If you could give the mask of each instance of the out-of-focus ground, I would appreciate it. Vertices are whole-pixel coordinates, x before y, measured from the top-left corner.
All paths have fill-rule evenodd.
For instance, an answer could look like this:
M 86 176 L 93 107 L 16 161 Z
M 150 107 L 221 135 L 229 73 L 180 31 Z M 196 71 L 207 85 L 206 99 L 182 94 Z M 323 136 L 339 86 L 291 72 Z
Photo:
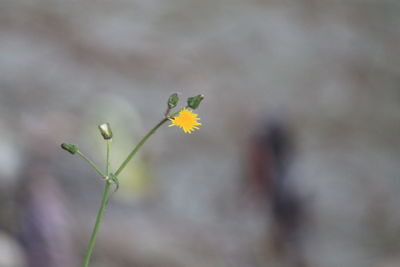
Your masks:
M 140 155 L 120 179 L 121 189 L 112 196 L 96 247 L 92 266 L 212 267 L 233 266 L 291 266 L 270 250 L 271 220 L 267 207 L 253 202 L 244 194 L 247 143 L 260 124 L 269 118 L 278 118 L 290 126 L 296 147 L 290 171 L 306 203 L 308 218 L 301 233 L 302 249 L 310 267 L 360 266 L 381 267 L 400 266 L 400 141 L 400 2 L 385 0 L 318 1 L 314 0 L 284 1 L 171 0 L 57 1 L 1 0 L 0 5 L 0 212 L 0 267 L 40 266 L 40 255 L 46 255 L 52 267 L 79 266 L 101 197 L 102 182 L 85 163 L 61 150 L 58 145 L 63 142 L 76 143 L 99 164 L 103 162 L 104 146 L 96 128 L 99 123 L 110 121 L 115 135 L 112 150 L 115 169 L 137 140 L 160 119 L 165 109 L 165 101 L 171 92 L 180 91 L 183 98 L 199 93 L 207 96 L 198 111 L 204 125 L 194 135 L 186 135 L 178 129 L 163 127 L 144 147 Z

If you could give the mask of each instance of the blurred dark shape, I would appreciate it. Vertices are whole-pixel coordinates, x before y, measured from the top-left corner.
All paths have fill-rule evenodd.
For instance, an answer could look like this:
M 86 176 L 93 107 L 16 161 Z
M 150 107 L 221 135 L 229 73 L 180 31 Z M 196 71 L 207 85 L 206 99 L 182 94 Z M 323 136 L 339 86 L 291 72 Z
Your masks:
M 263 124 L 261 129 L 258 130 L 252 138 L 249 146 L 248 173 L 247 177 L 249 192 L 251 192 L 251 196 L 261 203 L 269 212 L 272 224 L 271 228 L 272 232 L 270 246 L 275 256 L 288 262 L 294 266 L 307 266 L 303 252 L 301 236 L 302 234 L 302 228 L 306 220 L 305 211 L 305 202 L 298 192 L 293 176 L 290 171 L 292 159 L 294 152 L 293 143 L 293 139 L 289 131 L 288 127 L 278 120 L 274 120 Z
M 63 192 L 59 184 L 53 175 L 50 165 L 54 149 L 50 148 L 49 142 L 45 140 L 46 138 L 33 139 L 31 151 L 28 156 L 25 167 L 22 173 L 21 181 L 17 191 L 17 234 L 20 242 L 25 251 L 29 267 L 70 267 L 77 266 L 76 255 L 73 250 L 70 228 L 72 227 L 68 222 L 67 210 L 64 203 Z

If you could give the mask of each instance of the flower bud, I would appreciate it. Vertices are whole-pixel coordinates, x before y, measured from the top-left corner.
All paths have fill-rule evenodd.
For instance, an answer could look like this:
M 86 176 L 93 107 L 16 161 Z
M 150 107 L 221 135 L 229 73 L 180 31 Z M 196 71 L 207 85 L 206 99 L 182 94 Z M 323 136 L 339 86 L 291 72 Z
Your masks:
M 167 103 L 168 107 L 168 109 L 171 109 L 176 107 L 179 101 L 179 97 L 177 93 L 172 93 L 174 94 L 171 94 L 169 98 Z
M 75 154 L 79 149 L 77 145 L 71 144 L 62 143 L 61 146 L 61 148 L 67 151 L 72 154 Z
M 195 109 L 199 106 L 200 102 L 204 99 L 204 95 L 201 94 L 193 97 L 189 97 L 187 100 L 187 103 L 188 107 L 189 107 L 194 110 Z
M 100 131 L 101 134 L 105 140 L 109 140 L 112 139 L 113 135 L 111 128 L 109 123 L 104 123 L 98 126 L 98 127 Z

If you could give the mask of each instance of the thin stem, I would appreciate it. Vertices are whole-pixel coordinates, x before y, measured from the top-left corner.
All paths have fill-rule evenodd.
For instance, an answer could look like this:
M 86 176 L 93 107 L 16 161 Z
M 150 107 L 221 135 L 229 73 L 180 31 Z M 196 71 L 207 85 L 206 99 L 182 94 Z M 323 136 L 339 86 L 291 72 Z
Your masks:
M 93 229 L 87 250 L 85 254 L 84 260 L 82 266 L 83 267 L 88 267 L 90 260 L 94 247 L 98 231 L 104 215 L 105 209 L 107 205 L 109 197 L 111 182 L 106 180 L 102 201 L 98 213 L 95 225 Z M 168 118 L 164 118 L 145 135 L 142 139 L 135 147 L 118 169 L 115 174 L 115 176 L 119 175 L 132 158 L 146 141 L 151 135 L 155 133 L 156 130 L 160 127 L 166 122 L 168 121 Z M 107 177 L 99 170 L 95 164 L 79 151 L 77 153 L 84 159 L 104 178 Z M 107 139 L 107 145 L 106 168 L 106 174 L 109 175 L 109 164 L 110 148 L 110 144 Z
M 75 152 L 80 156 L 88 163 L 92 166 L 101 177 L 106 178 L 106 174 L 105 176 L 102 172 L 93 161 L 92 161 L 81 152 L 79 151 Z
M 160 127 L 167 121 L 168 121 L 168 118 L 164 118 L 145 135 L 142 139 L 135 147 L 127 157 L 115 173 L 115 176 L 118 176 L 126 166 L 132 158 L 151 135 L 155 133 L 156 130 Z
M 93 229 L 89 243 L 84 259 L 82 266 L 83 267 L 87 267 L 89 264 L 90 260 L 94 247 L 98 231 L 103 217 L 108 200 L 109 196 L 110 186 L 111 184 L 108 182 L 106 182 L 102 200 L 98 213 L 94 228 Z
M 110 159 L 109 161 L 110 157 L 110 140 L 106 140 L 107 146 L 106 161 L 106 175 L 109 176 L 109 175 Z

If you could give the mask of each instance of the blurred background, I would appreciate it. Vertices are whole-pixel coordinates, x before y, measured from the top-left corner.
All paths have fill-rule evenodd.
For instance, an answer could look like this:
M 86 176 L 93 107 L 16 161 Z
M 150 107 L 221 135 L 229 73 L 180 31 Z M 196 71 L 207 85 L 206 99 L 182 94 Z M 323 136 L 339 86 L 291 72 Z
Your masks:
M 154 135 L 120 177 L 121 189 L 111 197 L 95 248 L 91 266 L 96 267 L 225 267 L 282 266 L 333 267 L 337 266 L 390 267 L 400 266 L 400 141 L 400 2 L 395 0 L 299 0 L 293 1 L 245 0 L 112 0 L 73 1 L 49 0 L 1 0 L 0 8 L 0 267 L 71 267 L 80 265 L 101 199 L 103 183 L 86 162 L 59 149 L 62 142 L 75 143 L 100 166 L 104 166 L 105 145 L 97 129 L 98 124 L 110 121 L 114 134 L 112 149 L 112 168 L 116 169 L 137 141 L 163 117 L 168 96 L 174 91 L 180 92 L 181 99 L 201 93 L 207 96 L 198 110 L 203 126 L 192 135 L 184 134 L 180 129 L 163 127 Z

